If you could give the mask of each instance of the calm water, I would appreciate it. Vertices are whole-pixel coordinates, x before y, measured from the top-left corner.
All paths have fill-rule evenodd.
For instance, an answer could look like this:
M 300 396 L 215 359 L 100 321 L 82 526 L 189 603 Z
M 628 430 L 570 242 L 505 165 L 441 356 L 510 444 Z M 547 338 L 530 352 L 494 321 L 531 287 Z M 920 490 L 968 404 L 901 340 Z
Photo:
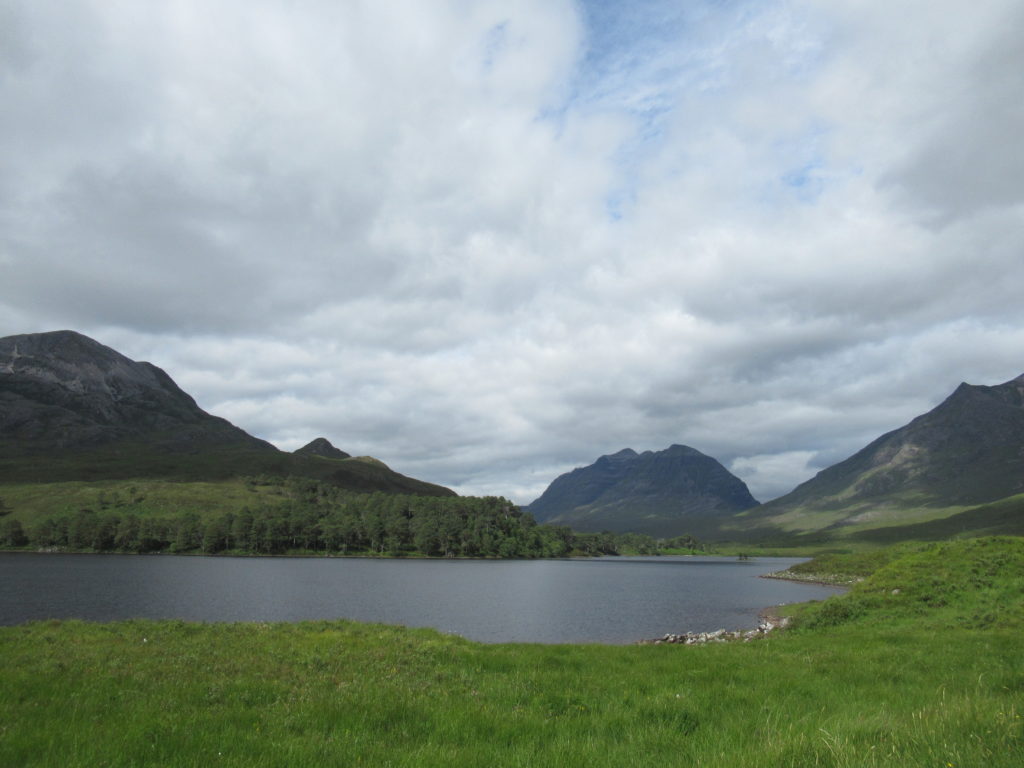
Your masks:
M 761 574 L 784 569 L 800 559 L 764 558 L 741 562 L 731 558 L 685 558 L 679 557 L 520 561 L 246 558 L 0 553 L 0 625 L 50 618 L 76 618 L 104 621 L 133 618 L 175 618 L 200 621 L 291 621 L 340 618 L 434 628 L 484 642 L 627 643 L 675 632 L 756 627 L 758 610 L 781 603 L 820 599 L 840 591 L 834 588 L 756 578 Z

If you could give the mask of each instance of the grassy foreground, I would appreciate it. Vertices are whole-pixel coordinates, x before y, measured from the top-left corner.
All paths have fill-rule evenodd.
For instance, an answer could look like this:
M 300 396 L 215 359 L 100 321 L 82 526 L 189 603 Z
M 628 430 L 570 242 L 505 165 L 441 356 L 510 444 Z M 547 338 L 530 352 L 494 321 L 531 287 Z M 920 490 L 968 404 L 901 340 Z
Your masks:
M 1024 541 L 1008 537 L 941 545 L 894 557 L 844 595 L 799 611 L 795 629 L 754 642 L 697 646 L 597 646 L 483 645 L 428 631 L 341 622 L 213 625 L 139 621 L 109 624 L 49 622 L 0 629 L 0 766 L 322 766 L 333 765 L 422 766 L 933 766 L 944 768 L 1024 765 L 1024 605 Z

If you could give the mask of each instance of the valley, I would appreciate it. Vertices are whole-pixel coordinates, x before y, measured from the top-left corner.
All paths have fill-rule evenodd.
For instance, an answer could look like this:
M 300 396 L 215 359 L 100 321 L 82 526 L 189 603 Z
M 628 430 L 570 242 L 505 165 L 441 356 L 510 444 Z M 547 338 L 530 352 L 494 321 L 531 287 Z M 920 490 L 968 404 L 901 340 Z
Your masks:
M 294 452 L 285 452 L 202 410 L 159 367 L 136 362 L 72 330 L 5 337 L 0 344 L 0 545 L 90 551 L 140 551 L 130 535 L 115 546 L 117 527 L 145 525 L 165 531 L 149 539 L 158 551 L 243 552 L 317 551 L 472 556 L 557 556 L 590 553 L 680 551 L 675 540 L 688 542 L 682 547 L 806 552 L 829 548 L 864 549 L 898 541 L 1024 533 L 1024 376 L 993 387 L 962 385 L 932 411 L 885 435 L 781 497 L 760 505 L 743 482 L 713 458 L 683 444 L 641 453 L 627 448 L 557 477 L 540 497 L 520 510 L 505 499 L 494 499 L 520 526 L 468 543 L 467 534 L 446 534 L 459 545 L 414 545 L 418 499 L 450 499 L 431 504 L 456 511 L 453 532 L 488 527 L 468 509 L 488 507 L 488 499 L 458 499 L 450 489 L 397 473 L 373 456 L 352 456 L 321 436 Z M 285 532 L 274 545 L 238 545 L 225 535 L 215 544 L 202 535 L 207 527 L 231 529 L 242 514 L 270 521 Z M 404 520 L 386 536 L 377 536 L 379 494 L 396 496 L 391 508 Z M 326 533 L 332 513 L 350 533 L 340 537 Z M 106 534 L 67 536 L 69 527 L 107 530 Z
M 795 580 L 849 584 L 850 592 L 818 602 L 770 608 L 790 620 L 788 628 L 756 639 L 695 645 L 480 644 L 435 631 L 340 620 L 226 623 L 223 609 L 208 623 L 131 618 L 98 624 L 53 618 L 0 628 L 0 763 L 25 766 L 366 764 L 395 765 L 641 765 L 1014 766 L 1024 761 L 1019 640 L 1024 608 L 1021 379 L 996 387 L 961 387 L 947 401 L 778 499 L 759 505 L 742 482 L 711 457 L 683 444 L 641 454 L 628 448 L 557 478 L 540 498 L 523 509 L 501 497 L 459 497 L 447 488 L 398 474 L 374 457 L 353 457 L 319 437 L 294 453 L 284 452 L 201 410 L 166 374 L 71 332 L 0 338 L 0 542 L 18 558 L 35 551 L 391 557 L 388 565 L 475 566 L 502 566 L 502 560 L 635 553 L 731 553 L 742 566 L 754 553 L 820 555 L 781 574 Z M 175 558 L 116 558 L 126 564 L 181 562 L 194 577 L 216 566 L 332 562 Z M 570 586 L 567 605 L 592 623 L 611 602 Z M 510 593 L 536 607 L 550 604 L 552 585 L 537 593 L 533 577 Z M 488 606 L 508 580 L 485 581 L 474 601 Z M 651 607 L 653 589 L 634 587 L 624 597 Z M 618 579 L 604 584 L 587 582 L 602 595 L 625 589 Z M 277 577 L 259 589 L 258 605 L 285 582 Z M 436 609 L 453 587 L 415 604 Z M 587 565 L 586 561 L 523 561 L 521 565 Z M 285 615 L 301 606 L 290 592 Z M 129 580 L 155 590 L 152 577 Z M 673 622 L 661 607 L 652 620 Z M 332 564 L 380 565 L 367 559 Z

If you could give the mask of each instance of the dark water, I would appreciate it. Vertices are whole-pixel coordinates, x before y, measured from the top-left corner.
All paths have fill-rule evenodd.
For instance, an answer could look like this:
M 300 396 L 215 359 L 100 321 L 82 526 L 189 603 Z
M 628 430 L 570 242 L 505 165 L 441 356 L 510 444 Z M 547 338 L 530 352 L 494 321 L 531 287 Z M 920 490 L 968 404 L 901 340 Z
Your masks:
M 198 621 L 291 621 L 340 618 L 434 628 L 484 642 L 629 643 L 673 632 L 756 627 L 758 610 L 781 603 L 820 599 L 840 591 L 834 588 L 756 578 L 761 574 L 784 569 L 800 559 L 764 558 L 748 561 L 708 557 L 616 558 L 522 561 L 248 558 L 0 553 L 0 625 L 50 618 L 76 618 L 104 621 L 133 618 L 176 618 Z

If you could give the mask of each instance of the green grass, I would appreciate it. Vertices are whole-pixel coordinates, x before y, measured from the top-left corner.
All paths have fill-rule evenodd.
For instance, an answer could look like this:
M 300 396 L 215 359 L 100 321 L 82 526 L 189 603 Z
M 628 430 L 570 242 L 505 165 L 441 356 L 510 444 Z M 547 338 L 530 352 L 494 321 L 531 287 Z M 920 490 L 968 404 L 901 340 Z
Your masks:
M 1024 757 L 1020 717 L 1024 672 L 1017 635 L 1004 631 L 954 634 L 857 632 L 780 637 L 744 645 L 697 647 L 483 646 L 429 632 L 342 623 L 258 626 L 132 622 L 112 625 L 46 624 L 4 630 L 0 757 L 4 765 L 395 765 L 751 765 L 780 766 L 961 765 L 1018 766 Z
M 812 559 L 792 566 L 783 574 L 797 580 L 815 581 L 833 584 L 851 584 L 861 581 L 896 559 L 923 550 L 927 545 L 915 542 L 910 542 L 890 547 L 840 553 L 826 553 L 817 555 Z
M 940 518 L 889 526 L 872 530 L 867 530 L 857 533 L 862 540 L 877 543 L 886 543 L 894 541 L 912 539 L 934 541 L 960 537 L 974 537 L 988 535 L 1024 535 L 1024 493 L 988 504 L 953 512 Z
M 1024 657 L 1021 647 L 1024 541 L 1005 538 L 951 544 L 897 554 L 885 563 L 850 565 L 870 573 L 851 593 L 802 610 L 796 629 L 755 642 L 699 646 L 601 646 L 483 645 L 429 631 L 342 622 L 290 624 L 198 624 L 138 621 L 108 624 L 47 622 L 0 629 L 0 766 L 453 766 L 762 766 L 766 768 L 908 766 L 1016 768 L 1024 763 Z
M 74 513 L 82 509 L 141 515 L 153 514 L 166 515 L 194 513 L 203 518 L 228 512 L 239 513 L 243 508 L 280 503 L 285 497 L 280 486 L 248 484 L 240 478 L 211 481 L 177 481 L 142 478 L 121 480 L 73 481 L 45 483 L 11 483 L 0 486 L 0 496 L 13 517 L 28 525 L 49 516 Z
M 992 537 L 930 545 L 902 545 L 888 562 L 881 559 L 866 578 L 840 599 L 833 598 L 807 607 L 798 614 L 799 622 L 808 627 L 862 625 L 923 628 L 942 631 L 949 627 L 976 629 L 992 627 L 1024 629 L 1024 539 L 1016 537 Z M 814 562 L 801 566 L 814 570 Z

